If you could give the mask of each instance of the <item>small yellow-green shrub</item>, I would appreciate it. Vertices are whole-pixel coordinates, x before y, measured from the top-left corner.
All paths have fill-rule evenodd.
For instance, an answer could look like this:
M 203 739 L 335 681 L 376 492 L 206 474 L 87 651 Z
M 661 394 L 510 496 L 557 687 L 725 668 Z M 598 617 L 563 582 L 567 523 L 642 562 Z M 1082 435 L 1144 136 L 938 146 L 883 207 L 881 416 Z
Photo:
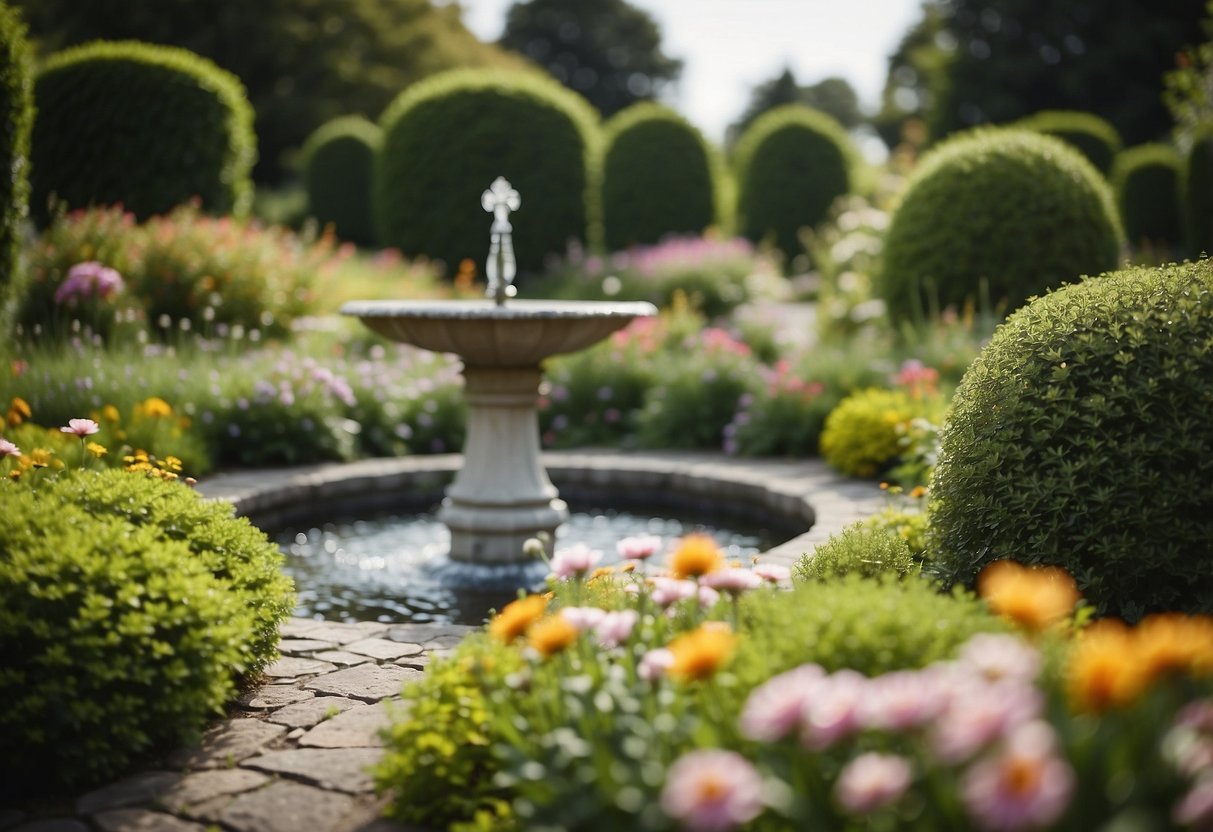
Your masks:
M 869 578 L 887 574 L 902 576 L 910 573 L 916 566 L 913 555 L 906 541 L 881 528 L 876 528 L 861 521 L 847 527 L 816 548 L 814 552 L 804 555 L 796 565 L 795 574 L 799 580 L 826 582 L 851 574 Z
M 919 414 L 920 409 L 906 391 L 868 388 L 846 398 L 827 416 L 821 436 L 820 450 L 826 462 L 844 474 L 864 478 L 873 477 L 889 467 L 897 458 L 901 449 L 899 427 L 907 423 Z

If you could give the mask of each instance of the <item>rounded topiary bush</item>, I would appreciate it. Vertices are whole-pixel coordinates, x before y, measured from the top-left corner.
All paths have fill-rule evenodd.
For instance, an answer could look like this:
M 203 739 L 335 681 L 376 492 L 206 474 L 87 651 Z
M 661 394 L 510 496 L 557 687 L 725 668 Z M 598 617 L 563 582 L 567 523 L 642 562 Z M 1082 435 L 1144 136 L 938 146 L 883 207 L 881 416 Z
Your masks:
M 1193 252 L 1213 254 L 1213 124 L 1208 124 L 1197 132 L 1185 159 L 1183 190 L 1184 210 L 1186 219 L 1189 247 Z
M 243 215 L 252 203 L 251 171 L 256 156 L 252 111 L 239 80 L 210 61 L 183 49 L 133 42 L 96 42 L 51 55 L 36 77 L 34 91 L 36 110 L 32 136 L 32 211 L 42 225 L 48 219 L 51 194 L 74 209 L 94 204 L 121 204 L 140 218 L 169 211 L 172 207 L 195 198 L 208 213 Z
M 551 80 L 528 73 L 507 73 L 489 70 L 453 70 L 416 83 L 394 100 L 382 116 L 383 144 L 377 160 L 372 202 L 380 243 L 401 248 L 409 256 L 424 255 L 443 261 L 452 275 L 463 259 L 470 258 L 481 269 L 488 251 L 491 217 L 481 208 L 481 195 L 498 176 L 504 176 L 521 195 L 521 209 L 512 217 L 514 250 L 520 272 L 540 270 L 547 255 L 564 251 L 570 240 L 586 241 L 590 223 L 598 220 L 589 214 L 592 178 L 589 167 L 596 151 L 597 117 L 585 100 Z
M 20 247 L 21 225 L 28 212 L 29 188 L 29 141 L 33 118 L 32 80 L 33 72 L 30 51 L 25 39 L 25 29 L 15 11 L 0 2 L 0 161 L 9 175 L 0 178 L 0 288 L 11 284 L 15 277 Z
M 1133 268 L 1066 287 L 1030 303 L 1006 321 L 964 376 L 943 430 L 929 507 L 929 526 L 934 555 L 946 581 L 970 583 L 987 563 L 1002 559 L 1061 566 L 1075 576 L 1086 598 L 1102 612 L 1134 619 L 1153 610 L 1213 611 L 1213 457 L 1213 260 L 1159 268 Z
M 1111 169 L 1115 159 L 1122 147 L 1122 140 L 1116 128 L 1109 122 L 1093 113 L 1069 110 L 1044 110 L 1019 120 L 1012 126 L 1056 137 L 1077 149 L 1102 173 L 1107 174 Z
M 894 321 L 921 319 L 928 310 L 973 302 L 1017 308 L 1028 298 L 1060 284 L 1117 267 L 1122 234 L 1110 189 L 1103 177 L 1080 154 L 1057 139 L 1023 130 L 988 129 L 971 131 L 944 142 L 925 157 L 907 183 L 894 210 L 886 236 L 879 290 Z
M 797 255 L 802 248 L 798 236 L 800 229 L 815 226 L 823 220 L 835 199 L 852 190 L 858 155 L 846 132 L 832 117 L 801 105 L 787 105 L 770 111 L 756 120 L 739 139 L 735 153 L 735 167 L 738 184 L 737 214 L 740 232 L 756 243 L 771 237 L 776 245 L 788 258 Z
M 289 609 L 289 582 L 276 570 L 280 555 L 263 535 L 219 505 L 206 503 L 185 486 L 118 471 L 26 475 L 21 481 L 0 483 L 4 504 L 0 517 L 0 690 L 6 705 L 0 712 L 0 790 L 73 788 L 115 776 L 149 750 L 192 738 L 235 692 L 238 679 L 263 667 L 273 657 L 278 623 Z
M 671 234 L 698 233 L 717 222 L 718 164 L 714 151 L 697 129 L 674 111 L 653 103 L 639 103 L 617 114 L 605 126 L 605 147 L 602 166 L 602 208 L 605 245 L 609 250 L 654 243 Z
M 1180 188 L 1182 172 L 1182 162 L 1179 155 L 1172 147 L 1162 144 L 1145 144 L 1123 151 L 1115 161 L 1111 177 L 1127 239 L 1134 246 L 1149 246 L 1173 251 L 1183 244 L 1184 226 L 1181 214 Z
M 307 194 L 309 213 L 325 226 L 331 224 L 338 238 L 365 245 L 375 242 L 371 205 L 371 192 L 374 158 L 382 141 L 382 131 L 379 126 L 360 116 L 344 116 L 324 124 L 309 137 L 303 148 L 304 182 Z

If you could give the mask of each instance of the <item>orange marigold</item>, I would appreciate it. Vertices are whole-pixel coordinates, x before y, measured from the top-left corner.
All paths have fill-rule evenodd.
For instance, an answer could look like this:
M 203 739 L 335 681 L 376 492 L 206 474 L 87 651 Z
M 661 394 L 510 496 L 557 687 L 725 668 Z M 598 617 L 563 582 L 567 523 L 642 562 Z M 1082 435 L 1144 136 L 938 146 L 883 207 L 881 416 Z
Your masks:
M 667 647 L 675 658 L 667 673 L 672 677 L 687 681 L 694 681 L 709 678 L 731 660 L 736 646 L 736 637 L 723 622 L 707 622 L 696 629 L 675 638 Z
M 1063 569 L 1056 567 L 1025 567 L 1013 561 L 1003 560 L 989 564 L 979 575 L 977 584 L 979 593 L 995 613 L 1011 620 L 1030 630 L 1040 631 L 1070 616 L 1080 596 L 1074 579 Z
M 1148 668 L 1136 653 L 1134 633 L 1124 623 L 1114 619 L 1105 619 L 1095 623 L 1079 634 L 1069 656 L 1066 675 L 1067 690 L 1070 701 L 1075 710 L 1096 713 L 1129 705 L 1141 695 L 1150 681 Z
M 725 560 L 722 552 L 714 540 L 706 534 L 689 534 L 682 539 L 670 557 L 669 568 L 675 577 L 680 578 L 698 577 L 719 570 L 725 566 Z
M 571 625 L 563 616 L 555 615 L 543 619 L 533 625 L 530 629 L 528 639 L 529 645 L 546 658 L 564 650 L 575 642 L 578 636 L 578 630 Z
M 1148 616 L 1140 622 L 1134 630 L 1135 652 L 1151 679 L 1171 673 L 1206 675 L 1213 672 L 1213 618 L 1206 616 L 1190 616 L 1178 613 L 1168 613 Z
M 488 631 L 493 638 L 508 644 L 526 632 L 528 628 L 542 617 L 546 609 L 548 599 L 539 595 L 532 595 L 512 602 L 505 606 L 500 613 L 489 622 Z

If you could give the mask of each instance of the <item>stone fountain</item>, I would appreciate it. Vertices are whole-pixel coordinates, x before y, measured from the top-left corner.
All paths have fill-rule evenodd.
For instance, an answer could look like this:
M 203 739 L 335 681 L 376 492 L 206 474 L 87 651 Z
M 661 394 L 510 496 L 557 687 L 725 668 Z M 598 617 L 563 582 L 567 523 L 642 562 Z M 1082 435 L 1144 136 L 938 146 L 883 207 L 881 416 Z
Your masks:
M 656 315 L 656 307 L 646 302 L 514 300 L 515 263 L 509 215 L 521 207 L 520 195 L 500 176 L 482 196 L 482 207 L 493 215 L 486 272 L 488 287 L 484 301 L 351 301 L 340 312 L 356 317 L 379 335 L 428 350 L 457 354 L 462 361 L 468 410 L 467 432 L 462 466 L 448 489 L 438 516 L 451 532 L 450 558 L 484 565 L 525 561 L 524 542 L 545 532 L 551 542 L 556 529 L 568 516 L 568 509 L 541 465 L 537 407 L 543 360 L 553 355 L 578 351 L 597 343 L 636 318 Z

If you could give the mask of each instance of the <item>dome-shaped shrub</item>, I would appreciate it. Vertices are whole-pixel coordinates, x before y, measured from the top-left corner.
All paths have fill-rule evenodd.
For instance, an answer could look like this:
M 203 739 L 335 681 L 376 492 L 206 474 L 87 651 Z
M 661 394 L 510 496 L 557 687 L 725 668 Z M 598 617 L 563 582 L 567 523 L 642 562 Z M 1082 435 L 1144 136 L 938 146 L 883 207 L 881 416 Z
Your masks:
M 698 130 L 674 111 L 653 103 L 639 103 L 617 114 L 605 126 L 605 148 L 602 167 L 602 207 L 605 244 L 608 250 L 655 243 L 670 234 L 699 233 L 717 222 L 718 164 L 715 153 Z
M 81 786 L 118 776 L 146 752 L 193 738 L 235 692 L 238 679 L 261 669 L 275 654 L 278 622 L 289 612 L 289 583 L 278 570 L 280 554 L 258 531 L 220 505 L 206 503 L 185 486 L 118 471 L 26 475 L 21 482 L 0 482 L 4 509 L 0 514 L 0 691 L 6 706 L 0 710 L 0 797 L 30 786 L 42 789 Z
M 1179 155 L 1172 147 L 1162 144 L 1146 144 L 1125 150 L 1116 158 L 1111 177 L 1127 239 L 1134 246 L 1148 245 L 1163 251 L 1176 251 L 1184 239 L 1184 226 L 1181 215 L 1180 187 L 1183 164 Z
M 488 251 L 491 217 L 481 209 L 481 195 L 498 176 L 504 176 L 521 195 L 522 206 L 512 218 L 514 249 L 520 271 L 538 271 L 547 254 L 563 252 L 570 240 L 585 241 L 590 221 L 591 184 L 590 163 L 596 150 L 597 117 L 585 100 L 551 80 L 528 73 L 510 73 L 488 70 L 453 70 L 415 84 L 393 101 L 382 117 L 383 145 L 377 158 L 372 204 L 380 243 L 401 248 L 409 256 L 426 255 L 444 262 L 450 274 L 468 257 L 481 269 Z
M 1199 130 L 1186 157 L 1183 188 L 1184 207 L 1187 224 L 1189 248 L 1196 253 L 1213 254 L 1213 123 Z
M 206 212 L 244 214 L 252 202 L 250 171 L 256 156 L 252 111 L 239 80 L 213 63 L 186 50 L 135 42 L 96 42 L 54 54 L 36 76 L 34 91 L 36 113 L 32 138 L 32 211 L 43 225 L 48 215 L 48 199 L 54 193 L 71 208 L 120 203 L 140 218 L 161 213 L 196 197 Z
M 303 147 L 304 179 L 310 215 L 324 225 L 331 224 L 338 238 L 365 245 L 375 242 L 371 206 L 371 192 L 374 158 L 382 141 L 382 131 L 379 126 L 359 116 L 344 116 L 324 124 L 310 136 Z
M 787 257 L 800 253 L 799 229 L 820 224 L 837 197 L 850 191 L 854 182 L 853 171 L 859 157 L 844 129 L 830 116 L 800 105 L 787 105 L 770 111 L 755 121 L 739 140 L 735 152 L 735 167 L 738 184 L 737 214 L 740 232 L 756 243 L 771 235 L 775 244 Z
M 0 178 L 0 289 L 8 285 L 14 280 L 20 243 L 20 224 L 28 212 L 29 188 L 29 140 L 34 112 L 32 102 L 32 62 L 25 36 L 25 29 L 15 11 L 0 2 L 0 163 L 10 174 Z
M 1101 173 L 1107 174 L 1111 169 L 1115 158 L 1122 148 L 1122 140 L 1114 126 L 1103 118 L 1089 112 L 1066 110 L 1043 110 L 1016 122 L 1011 126 L 1056 137 L 1079 150 Z
M 1102 176 L 1077 152 L 1057 139 L 1023 130 L 989 129 L 969 132 L 942 143 L 922 160 L 903 190 L 887 231 L 879 290 L 893 320 L 915 319 L 933 307 L 959 306 L 970 300 L 1013 308 L 1050 287 L 1117 267 L 1121 233 L 1110 188 Z
M 929 528 L 940 569 L 948 580 L 971 583 L 985 564 L 1002 559 L 1062 566 L 1075 576 L 1086 598 L 1103 612 L 1133 618 L 1154 610 L 1213 611 L 1213 419 L 1213 260 L 1159 268 L 1132 268 L 1069 286 L 1034 301 L 1007 319 L 965 375 L 941 435 L 941 450 L 931 489 Z

